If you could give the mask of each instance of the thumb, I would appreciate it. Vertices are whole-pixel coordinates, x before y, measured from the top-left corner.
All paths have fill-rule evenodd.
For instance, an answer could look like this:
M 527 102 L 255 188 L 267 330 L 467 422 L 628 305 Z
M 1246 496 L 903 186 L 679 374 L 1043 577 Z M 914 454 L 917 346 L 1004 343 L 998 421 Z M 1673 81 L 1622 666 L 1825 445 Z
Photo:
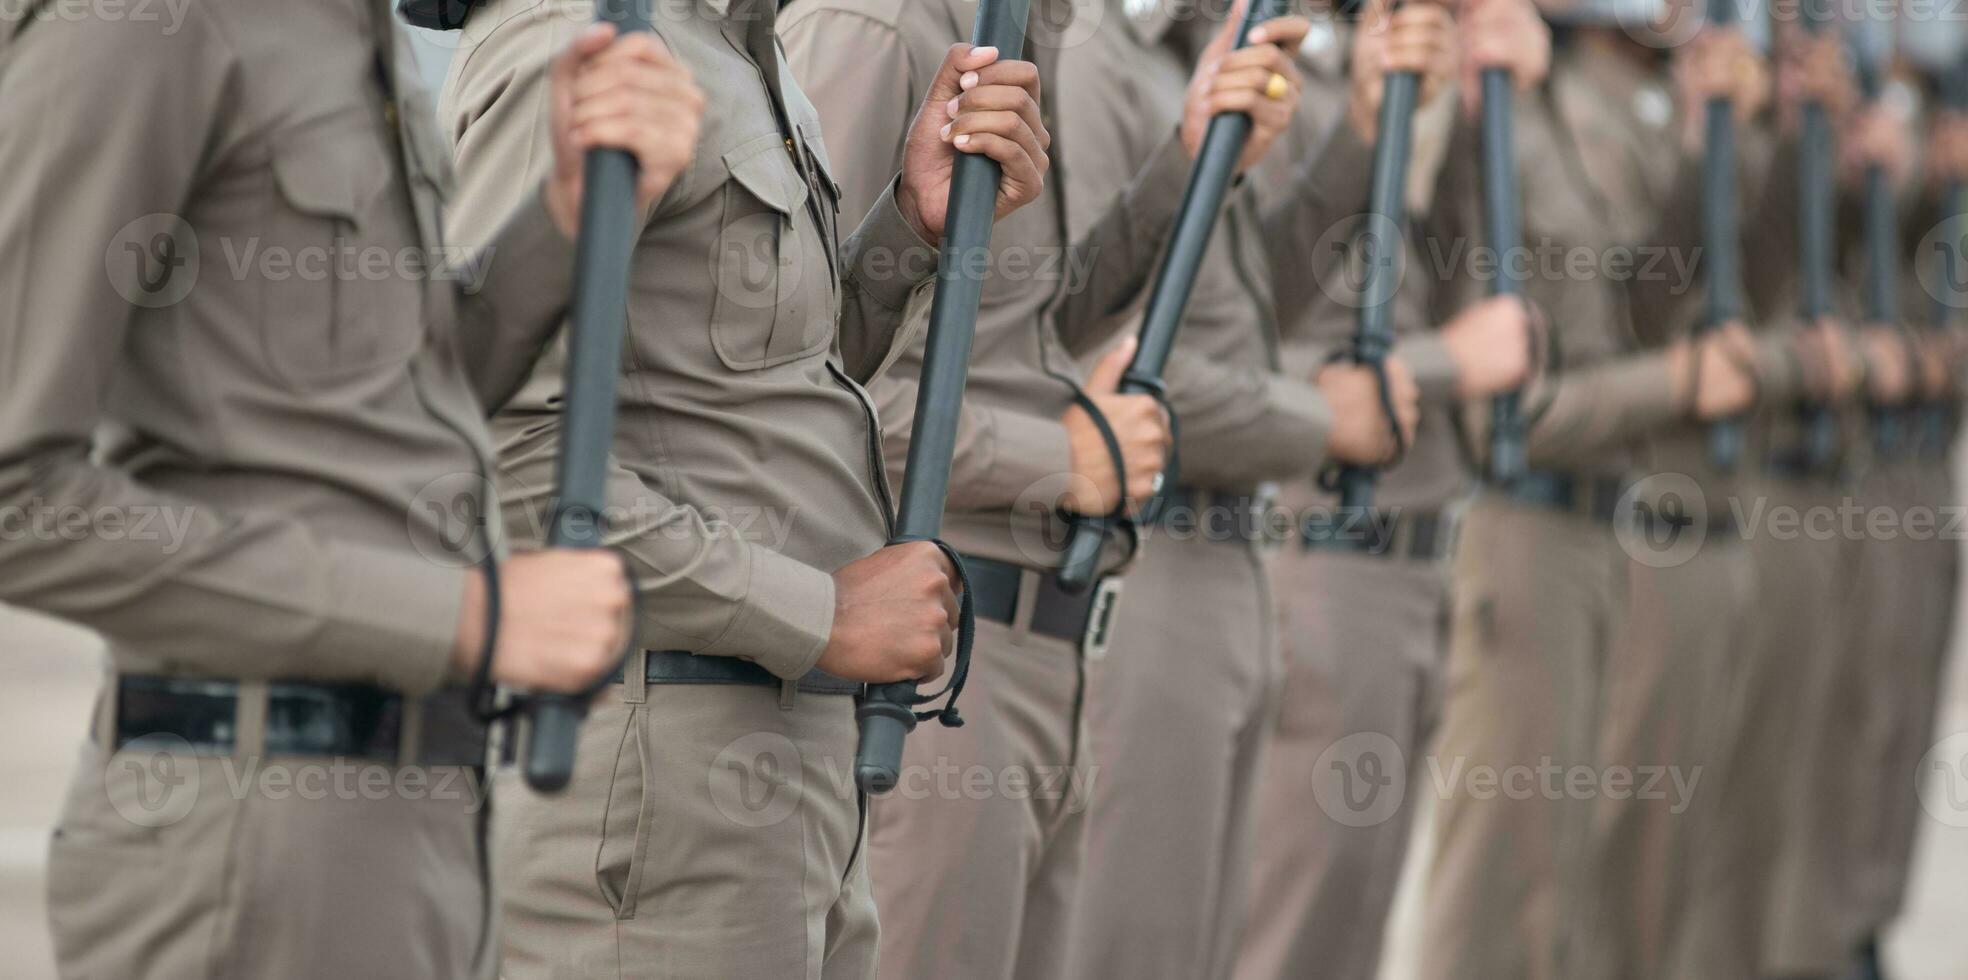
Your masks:
M 964 90 L 962 79 L 965 74 L 982 68 L 998 60 L 999 52 L 997 48 L 989 46 L 977 47 L 965 42 L 952 45 L 928 89 L 925 98 L 926 105 L 939 107 L 961 94 Z
M 1101 357 L 1092 370 L 1086 385 L 1087 390 L 1094 393 L 1105 393 L 1117 390 L 1122 376 L 1129 365 L 1138 347 L 1138 339 L 1130 337 Z

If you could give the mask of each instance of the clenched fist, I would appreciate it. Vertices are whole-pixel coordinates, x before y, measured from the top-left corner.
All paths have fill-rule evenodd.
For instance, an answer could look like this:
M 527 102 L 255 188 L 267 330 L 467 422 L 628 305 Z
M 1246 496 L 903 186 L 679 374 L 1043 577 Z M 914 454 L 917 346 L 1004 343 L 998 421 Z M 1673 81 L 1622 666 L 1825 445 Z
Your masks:
M 1077 405 L 1069 409 L 1061 421 L 1068 431 L 1072 470 L 1076 478 L 1061 507 L 1071 512 L 1095 516 L 1110 514 L 1121 498 L 1123 487 L 1131 508 L 1138 508 L 1155 493 L 1155 482 L 1165 468 L 1172 436 L 1168 418 L 1158 401 L 1149 395 L 1119 393 L 1118 384 L 1136 349 L 1136 342 L 1131 338 L 1107 354 L 1095 366 L 1084 389 L 1113 430 L 1120 446 L 1126 473 L 1116 474 L 1106 442 L 1095 422 Z
M 953 652 L 959 613 L 959 580 L 942 549 L 926 541 L 889 546 L 835 571 L 836 613 L 828 644 L 816 666 L 827 673 L 850 680 L 874 684 L 932 680 L 943 672 L 943 660 Z
M 602 148 L 630 150 L 639 164 L 636 208 L 643 214 L 670 186 L 692 158 L 706 101 L 688 71 L 653 33 L 639 32 L 617 39 L 614 26 L 599 23 L 578 36 L 555 61 L 550 70 L 553 173 L 547 185 L 546 202 L 552 218 L 563 233 L 571 237 L 578 232 L 586 151 Z
M 608 550 L 550 549 L 513 555 L 499 566 L 500 614 L 491 671 L 494 682 L 536 692 L 574 693 L 587 689 L 618 664 L 629 634 L 630 584 L 618 554 Z M 472 677 L 482 653 L 488 599 L 484 577 L 470 575 L 453 648 L 453 666 L 457 676 Z
M 1374 467 L 1391 461 L 1398 448 L 1383 406 L 1379 379 L 1371 368 L 1346 361 L 1336 361 L 1321 368 L 1314 380 L 1333 413 L 1333 426 L 1328 441 L 1328 455 L 1339 462 Z M 1403 444 L 1412 445 L 1419 421 L 1419 389 L 1410 368 L 1397 354 L 1384 360 L 1388 391 Z
M 995 209 L 999 218 L 1038 198 L 1049 168 L 1051 137 L 1041 118 L 1039 72 L 1032 62 L 1001 60 L 998 49 L 961 43 L 951 46 L 931 84 L 906 139 L 897 205 L 917 233 L 930 244 L 940 243 L 945 228 L 950 183 L 959 154 L 983 154 L 1003 168 Z
M 1192 159 L 1199 153 L 1210 121 L 1219 113 L 1240 112 L 1249 115 L 1254 125 L 1237 166 L 1239 173 L 1261 159 L 1280 133 L 1291 123 L 1303 85 L 1292 58 L 1310 28 L 1309 20 L 1296 16 L 1277 17 L 1253 26 L 1243 48 L 1232 49 L 1247 0 L 1242 0 L 1202 54 L 1187 91 L 1180 131 L 1184 148 Z

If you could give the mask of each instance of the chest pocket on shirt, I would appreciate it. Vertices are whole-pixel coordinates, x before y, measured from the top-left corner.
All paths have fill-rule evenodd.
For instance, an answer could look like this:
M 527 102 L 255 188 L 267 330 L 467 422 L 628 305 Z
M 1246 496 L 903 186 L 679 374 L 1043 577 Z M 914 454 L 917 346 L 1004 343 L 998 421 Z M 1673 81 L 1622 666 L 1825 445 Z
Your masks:
M 245 274 L 262 279 L 261 335 L 270 369 L 288 383 L 316 384 L 352 378 L 408 356 L 421 341 L 416 312 L 418 282 L 401 272 L 402 250 L 412 244 L 408 236 L 382 234 L 392 177 L 378 140 L 345 133 L 275 150 L 272 171 L 282 204 L 270 209 L 264 239 L 236 247 L 240 258 L 251 258 Z
M 709 259 L 717 293 L 712 306 L 711 341 L 721 361 L 732 370 L 757 370 L 805 358 L 827 349 L 832 339 L 832 283 L 826 244 L 807 207 L 808 187 L 794 165 L 782 137 L 773 132 L 723 154 L 729 178 L 719 192 L 723 195 L 723 224 Z

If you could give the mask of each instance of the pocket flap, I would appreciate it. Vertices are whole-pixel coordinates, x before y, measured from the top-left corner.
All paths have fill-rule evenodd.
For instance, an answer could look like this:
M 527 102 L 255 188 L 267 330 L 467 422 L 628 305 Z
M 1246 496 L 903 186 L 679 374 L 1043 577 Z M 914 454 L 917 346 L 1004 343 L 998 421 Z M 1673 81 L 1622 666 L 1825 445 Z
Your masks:
M 284 198 L 299 212 L 357 222 L 385 185 L 379 157 L 361 161 L 350 159 L 350 155 L 318 144 L 312 146 L 277 152 L 273 159 L 274 176 Z
M 782 138 L 773 133 L 724 154 L 723 159 L 733 178 L 767 206 L 784 215 L 793 216 L 806 201 L 807 188 L 789 156 Z

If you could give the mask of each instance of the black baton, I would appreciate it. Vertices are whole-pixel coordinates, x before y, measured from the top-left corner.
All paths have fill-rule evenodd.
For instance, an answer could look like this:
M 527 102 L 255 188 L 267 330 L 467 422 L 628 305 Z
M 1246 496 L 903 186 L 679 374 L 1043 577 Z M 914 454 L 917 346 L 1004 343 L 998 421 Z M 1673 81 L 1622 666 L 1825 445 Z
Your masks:
M 557 492 L 547 541 L 552 547 L 593 548 L 603 547 L 605 490 L 615 417 L 617 385 L 627 312 L 629 269 L 639 222 L 635 198 L 639 167 L 631 152 L 615 149 L 597 149 L 587 152 L 568 339 L 561 440 L 557 462 Z M 522 710 L 529 723 L 524 779 L 536 791 L 553 792 L 564 788 L 571 777 L 579 731 L 587 710 L 587 698 L 536 692 L 522 697 Z M 605 0 L 597 5 L 597 21 L 615 24 L 620 35 L 651 29 L 638 0 Z
M 1507 69 L 1492 66 L 1481 72 L 1481 148 L 1486 227 L 1490 248 L 1500 261 L 1491 285 L 1491 295 L 1523 297 L 1524 287 L 1511 258 L 1522 246 L 1521 209 L 1514 153 L 1512 80 Z M 1491 407 L 1489 479 L 1496 484 L 1508 484 L 1521 476 L 1527 466 L 1525 422 L 1520 412 L 1520 391 L 1515 389 L 1494 396 Z
M 1148 296 L 1136 351 L 1117 388 L 1125 394 L 1162 394 L 1162 377 L 1200 267 L 1254 123 L 1247 113 L 1224 112 L 1212 117 L 1192 169 L 1169 238 L 1169 242 Z M 1057 574 L 1062 588 L 1073 593 L 1083 592 L 1095 578 L 1108 527 L 1106 518 L 1087 517 L 1074 520 Z M 1238 29 L 1233 48 L 1246 48 L 1251 28 L 1288 10 L 1291 0 L 1252 0 Z
M 1702 178 L 1702 232 L 1706 281 L 1706 305 L 1701 331 L 1716 331 L 1743 314 L 1733 98 L 1719 95 L 1708 100 L 1705 109 L 1706 139 Z M 1744 423 L 1740 416 L 1712 420 L 1707 427 L 1709 457 L 1717 469 L 1732 470 L 1742 457 L 1745 441 Z M 1718 27 L 1740 23 L 1735 0 L 1710 0 L 1709 20 Z
M 961 153 L 955 160 L 906 467 L 898 500 L 897 542 L 933 540 L 939 538 L 983 280 L 979 270 L 988 265 L 989 250 L 1001 173 L 999 164 L 982 154 Z M 894 787 L 899 777 L 904 740 L 916 725 L 917 685 L 912 681 L 870 686 L 858 704 L 859 741 L 855 768 L 857 783 L 864 792 L 881 795 Z M 998 48 L 1000 61 L 1021 58 L 1030 0 L 980 0 L 973 30 L 972 44 Z
M 1397 428 L 1384 371 L 1384 362 L 1396 342 L 1392 317 L 1405 241 L 1405 198 L 1412 132 L 1411 125 L 1419 94 L 1419 76 L 1412 72 L 1394 72 L 1386 78 L 1378 119 L 1378 136 L 1374 153 L 1366 226 L 1359 240 L 1365 262 L 1362 285 L 1362 303 L 1347 357 L 1354 363 L 1373 367 L 1380 375 L 1383 404 L 1388 424 Z M 1338 529 L 1366 528 L 1370 520 L 1379 467 L 1348 465 L 1339 468 L 1331 484 L 1340 497 Z M 1365 546 L 1366 538 L 1341 532 L 1331 544 L 1344 547 Z

